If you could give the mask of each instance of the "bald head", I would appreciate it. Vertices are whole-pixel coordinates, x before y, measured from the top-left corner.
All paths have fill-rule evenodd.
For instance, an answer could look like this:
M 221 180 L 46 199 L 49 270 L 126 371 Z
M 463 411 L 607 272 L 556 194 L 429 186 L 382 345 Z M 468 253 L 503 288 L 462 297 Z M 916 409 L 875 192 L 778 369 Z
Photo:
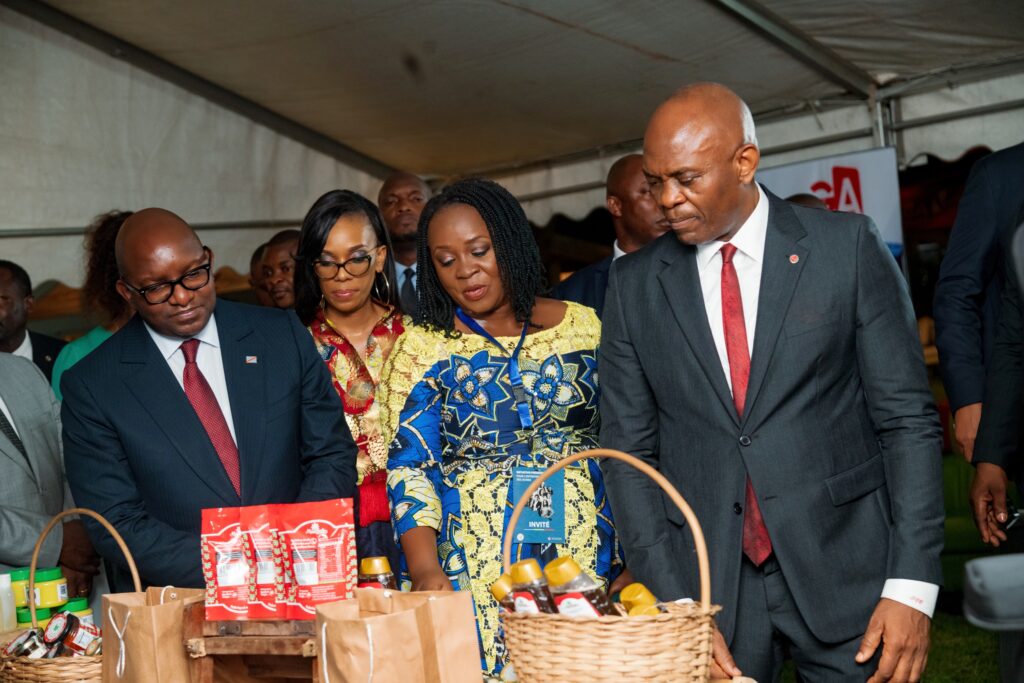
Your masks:
M 638 154 L 631 154 L 618 159 L 609 170 L 606 182 L 606 206 L 612 218 L 618 246 L 624 253 L 630 253 L 641 248 L 668 230 L 668 223 L 650 192 L 643 171 L 643 156 Z
M 678 238 L 686 244 L 700 244 L 717 240 L 728 240 L 739 229 L 758 201 L 758 192 L 754 182 L 759 156 L 753 122 L 749 109 L 736 94 L 724 86 L 712 83 L 698 83 L 681 89 L 657 108 L 649 121 L 644 138 L 644 168 L 649 184 Z
M 119 231 L 115 243 L 116 258 L 121 277 L 117 284 L 118 291 L 125 300 L 132 304 L 140 317 L 159 334 L 182 339 L 191 338 L 204 328 L 214 311 L 216 295 L 212 281 L 213 253 L 204 246 L 190 226 L 178 216 L 164 209 L 150 208 L 135 213 L 126 220 Z
M 119 272 L 124 276 L 129 276 L 133 268 L 162 250 L 193 247 L 197 251 L 202 251 L 202 243 L 189 225 L 177 215 L 167 210 L 158 208 L 149 208 L 135 213 L 126 220 L 119 231 L 115 243 L 115 253 Z

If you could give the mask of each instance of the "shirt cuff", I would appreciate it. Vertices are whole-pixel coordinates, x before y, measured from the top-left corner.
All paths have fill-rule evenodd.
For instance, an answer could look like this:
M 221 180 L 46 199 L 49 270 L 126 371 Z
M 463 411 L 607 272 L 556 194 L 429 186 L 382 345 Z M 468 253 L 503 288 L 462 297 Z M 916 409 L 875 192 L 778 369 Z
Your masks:
M 937 600 L 939 589 L 938 585 L 915 580 L 901 579 L 887 579 L 884 585 L 881 597 L 889 599 L 914 608 L 931 618 L 933 615 Z

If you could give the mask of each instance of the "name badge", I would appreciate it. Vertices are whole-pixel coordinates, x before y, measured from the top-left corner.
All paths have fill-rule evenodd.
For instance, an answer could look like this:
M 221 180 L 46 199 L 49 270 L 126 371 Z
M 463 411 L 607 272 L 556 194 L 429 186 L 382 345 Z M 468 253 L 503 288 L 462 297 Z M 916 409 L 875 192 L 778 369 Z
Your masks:
M 514 542 L 519 543 L 546 544 L 565 544 L 565 504 L 564 471 L 558 471 L 541 485 L 533 494 L 524 508 L 514 533 Z M 516 504 L 526 490 L 545 470 L 538 468 L 517 467 L 513 472 L 512 489 L 512 500 Z

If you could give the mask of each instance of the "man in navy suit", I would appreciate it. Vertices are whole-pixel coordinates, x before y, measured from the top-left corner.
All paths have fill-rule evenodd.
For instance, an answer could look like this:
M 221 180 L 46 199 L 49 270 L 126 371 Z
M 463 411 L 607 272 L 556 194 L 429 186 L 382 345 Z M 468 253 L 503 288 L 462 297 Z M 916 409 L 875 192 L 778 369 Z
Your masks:
M 78 504 L 103 514 L 125 538 L 146 585 L 203 586 L 200 549 L 201 509 L 208 508 L 330 499 L 354 495 L 356 450 L 326 369 L 307 332 L 292 313 L 217 300 L 212 280 L 213 254 L 181 218 L 160 208 L 136 212 L 124 223 L 117 237 L 118 291 L 139 312 L 121 330 L 64 375 L 62 414 L 65 464 L 70 487 Z M 95 545 L 108 562 L 123 573 L 126 566 L 114 541 L 97 524 L 86 522 Z
M 1008 251 L 1008 244 L 1018 224 L 1018 215 L 1024 206 L 1024 142 L 984 157 L 973 166 L 958 207 L 957 216 L 941 266 L 934 299 L 934 313 L 942 379 L 954 414 L 955 437 L 966 459 L 972 462 L 975 440 L 981 419 L 987 365 L 991 362 L 1004 280 L 1004 256 Z
M 643 173 L 641 154 L 631 154 L 618 159 L 609 170 L 606 183 L 606 205 L 611 215 L 616 235 L 612 256 L 578 271 L 554 288 L 553 295 L 562 300 L 574 301 L 593 308 L 600 318 L 602 314 L 610 269 L 613 260 L 623 255 L 636 251 L 666 232 L 669 226 L 656 201 L 652 196 Z

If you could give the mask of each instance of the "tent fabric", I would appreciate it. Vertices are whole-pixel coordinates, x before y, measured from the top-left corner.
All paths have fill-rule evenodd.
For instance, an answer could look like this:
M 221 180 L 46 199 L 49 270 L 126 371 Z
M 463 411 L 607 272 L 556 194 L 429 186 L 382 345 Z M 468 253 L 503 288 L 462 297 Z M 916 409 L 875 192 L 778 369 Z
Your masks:
M 192 224 L 301 219 L 318 195 L 329 189 L 348 187 L 375 197 L 379 181 L 200 98 L 0 6 L 0 203 L 0 230 L 84 226 L 95 215 L 114 209 L 135 209 L 155 205 L 174 209 Z M 54 278 L 75 286 L 82 280 L 81 236 L 0 238 L 0 257 L 21 262 L 37 281 Z M 225 229 L 200 233 L 217 255 L 217 267 L 227 265 L 246 273 L 252 249 L 278 229 L 246 230 Z
M 729 83 L 758 113 L 841 94 L 843 90 L 711 1 L 649 0 L 625 3 L 610 0 L 486 0 L 419 3 L 406 1 L 281 3 L 274 0 L 249 0 L 244 3 L 211 3 L 200 0 L 167 2 L 112 0 L 50 0 L 49 4 L 387 164 L 423 174 L 444 176 L 545 159 L 640 137 L 644 120 L 657 103 L 681 84 L 699 79 Z M 762 0 L 763 6 L 866 71 L 887 77 L 910 77 L 945 67 L 1024 54 L 1024 3 L 1013 0 Z

